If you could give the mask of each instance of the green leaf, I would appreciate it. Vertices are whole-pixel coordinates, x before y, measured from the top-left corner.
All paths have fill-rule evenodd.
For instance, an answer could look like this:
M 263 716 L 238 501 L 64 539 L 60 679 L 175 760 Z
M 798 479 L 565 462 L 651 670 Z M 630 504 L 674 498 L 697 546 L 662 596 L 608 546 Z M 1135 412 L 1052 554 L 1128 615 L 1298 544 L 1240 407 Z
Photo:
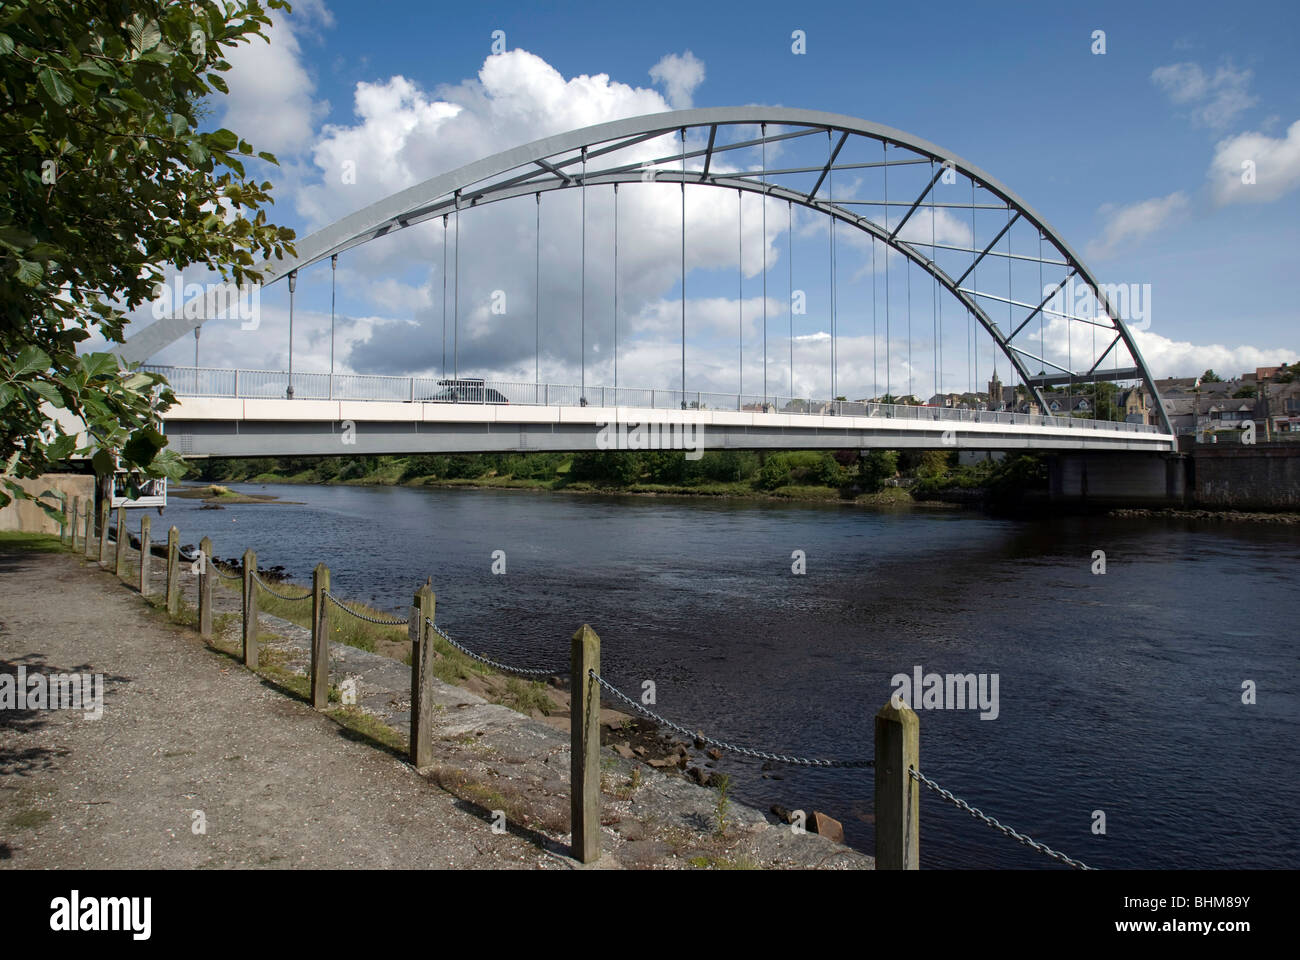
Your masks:
M 47 381 L 34 380 L 25 384 L 29 389 L 57 408 L 65 408 L 65 401 L 56 387 Z
M 33 245 L 37 242 L 34 236 L 21 228 L 11 225 L 0 226 L 0 243 L 16 252 L 21 252 L 28 247 Z
M 226 151 L 234 150 L 238 143 L 238 138 L 236 134 L 226 128 L 222 128 L 207 135 L 207 142 L 211 144 L 212 148 L 217 150 Z
M 93 378 L 101 376 L 107 373 L 116 371 L 118 367 L 118 361 L 115 355 L 103 352 L 83 354 L 79 359 L 82 367 L 88 377 Z
M 41 70 L 38 78 L 40 85 L 56 104 L 65 105 L 73 99 L 73 91 L 63 79 L 52 68 L 46 67 Z
M 70 456 L 75 448 L 76 436 L 64 434 L 58 437 L 47 446 L 46 455 L 52 460 L 63 460 Z
M 44 267 L 39 263 L 23 259 L 19 259 L 14 275 L 18 282 L 30 287 L 34 287 L 39 284 L 44 276 Z
M 96 451 L 92 458 L 92 465 L 97 475 L 108 475 L 114 473 L 116 466 L 116 459 L 113 453 L 110 449 L 101 446 Z
M 13 375 L 15 379 L 29 374 L 46 370 L 51 366 L 51 360 L 49 355 L 39 348 L 34 346 L 29 346 L 21 350 L 15 361 Z
M 132 464 L 146 465 L 151 463 L 158 451 L 164 447 L 166 442 L 162 434 L 151 427 L 147 427 L 135 431 L 123 448 L 123 457 Z
M 0 56 L 7 56 L 14 51 L 14 42 L 7 34 L 0 34 Z

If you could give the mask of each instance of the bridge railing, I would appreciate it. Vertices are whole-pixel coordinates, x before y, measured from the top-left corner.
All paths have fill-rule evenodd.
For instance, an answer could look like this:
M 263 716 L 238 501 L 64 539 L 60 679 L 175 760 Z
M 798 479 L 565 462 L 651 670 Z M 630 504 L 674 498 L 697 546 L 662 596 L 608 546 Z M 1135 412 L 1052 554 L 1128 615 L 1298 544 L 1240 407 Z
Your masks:
M 875 418 L 1103 430 L 1127 433 L 1159 433 L 1153 425 L 1062 416 L 861 401 L 840 401 L 770 395 L 685 391 L 671 389 L 589 386 L 485 380 L 328 373 L 255 370 L 147 365 L 144 369 L 165 375 L 177 396 L 273 399 L 278 398 L 380 401 L 620 407 L 674 410 L 709 410 Z

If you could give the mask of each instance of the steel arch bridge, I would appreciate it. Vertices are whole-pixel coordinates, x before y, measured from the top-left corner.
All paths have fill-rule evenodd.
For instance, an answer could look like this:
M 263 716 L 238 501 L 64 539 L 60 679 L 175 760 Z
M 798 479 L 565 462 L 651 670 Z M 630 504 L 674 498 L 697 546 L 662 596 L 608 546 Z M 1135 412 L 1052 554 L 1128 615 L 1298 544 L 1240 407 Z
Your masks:
M 1152 377 L 1132 335 L 1102 286 L 1065 239 L 1013 191 L 979 168 L 947 150 L 896 129 L 842 115 L 812 110 L 756 106 L 692 109 L 618 120 L 547 137 L 479 160 L 416 184 L 350 215 L 296 243 L 297 259 L 264 263 L 264 284 L 295 278 L 297 272 L 361 245 L 420 223 L 498 201 L 568 189 L 653 181 L 689 185 L 713 186 L 790 202 L 860 231 L 899 254 L 928 275 L 981 326 L 1046 412 L 1043 386 L 1140 379 L 1152 399 L 1166 433 L 1174 433 Z M 1105 349 L 1074 370 L 1018 346 L 1015 339 L 1044 315 L 1104 332 Z M 725 170 L 731 152 L 760 149 L 816 135 L 828 138 L 825 162 L 777 169 Z M 902 235 L 918 210 L 928 210 L 932 221 L 946 209 L 971 212 L 969 248 Z M 116 349 L 127 362 L 141 362 L 202 324 L 203 318 L 157 320 Z M 836 200 L 828 188 L 836 174 L 874 169 L 884 173 L 886 190 L 884 199 Z M 1015 299 L 1009 281 L 1011 260 L 1050 269 L 1059 279 L 1040 301 Z M 1077 279 L 1096 301 L 1096 316 L 1084 317 L 1047 309 L 1055 294 Z M 887 198 L 889 169 L 929 165 L 926 187 L 897 201 Z M 1007 296 L 977 288 L 978 266 L 990 257 L 1008 261 Z M 1039 238 L 1039 256 L 1010 252 L 1010 232 L 1018 222 L 1035 228 Z M 933 197 L 939 180 L 970 185 L 971 203 L 942 203 Z M 851 163 L 839 159 L 847 146 L 879 143 L 881 160 Z M 982 237 L 975 228 L 975 211 L 1006 211 L 1006 223 Z M 718 138 L 732 128 L 757 128 L 758 136 L 726 143 Z M 1002 303 L 1011 315 L 1005 331 L 990 315 L 987 303 Z M 1107 356 L 1118 357 L 1122 346 L 1132 365 L 1102 368 Z M 810 188 L 780 182 L 800 175 L 813 181 Z M 659 143 L 666 145 L 658 154 L 637 157 Z M 949 268 L 940 267 L 940 250 L 948 258 Z M 969 253 L 969 263 L 952 263 Z M 1006 237 L 1008 250 L 995 248 Z M 686 146 L 691 133 L 698 145 Z

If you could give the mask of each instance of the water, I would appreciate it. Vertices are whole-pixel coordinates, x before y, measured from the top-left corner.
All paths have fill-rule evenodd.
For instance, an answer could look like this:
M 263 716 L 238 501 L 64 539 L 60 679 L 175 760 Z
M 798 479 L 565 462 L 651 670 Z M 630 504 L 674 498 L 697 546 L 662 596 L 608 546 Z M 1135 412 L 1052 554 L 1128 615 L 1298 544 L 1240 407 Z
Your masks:
M 630 694 L 655 681 L 658 711 L 694 730 L 770 751 L 836 759 L 872 756 L 872 715 L 890 698 L 892 675 L 913 672 L 999 674 L 999 716 L 982 721 L 977 710 L 922 710 L 920 769 L 971 804 L 1065 853 L 1102 868 L 1293 867 L 1300 851 L 1296 738 L 1300 707 L 1295 681 L 1300 541 L 1293 526 L 1073 518 L 1016 522 L 965 511 L 874 512 L 852 507 L 444 489 L 236 485 L 235 490 L 274 494 L 302 505 L 237 505 L 201 512 L 197 501 L 173 499 L 164 514 L 189 543 L 208 533 L 218 556 L 235 556 L 251 545 L 263 565 L 282 563 L 300 583 L 324 559 L 336 592 L 403 615 L 415 588 L 432 576 L 439 624 L 472 648 L 519 665 L 566 668 L 570 635 L 585 621 L 601 635 L 603 674 Z M 871 771 L 782 768 L 765 772 L 757 762 L 727 760 L 717 766 L 732 775 L 734 797 L 764 809 L 773 803 L 836 816 L 853 847 L 872 850 Z M 926 793 L 921 810 L 921 864 L 932 867 L 1046 867 L 1052 863 Z M 1258 703 L 1242 705 L 1242 682 L 1256 683 Z M 1092 574 L 1094 550 L 1106 551 L 1107 574 Z M 807 575 L 791 574 L 795 550 L 806 553 Z M 505 551 L 506 575 L 490 572 L 495 550 Z M 1105 835 L 1091 832 L 1097 810 L 1105 812 Z

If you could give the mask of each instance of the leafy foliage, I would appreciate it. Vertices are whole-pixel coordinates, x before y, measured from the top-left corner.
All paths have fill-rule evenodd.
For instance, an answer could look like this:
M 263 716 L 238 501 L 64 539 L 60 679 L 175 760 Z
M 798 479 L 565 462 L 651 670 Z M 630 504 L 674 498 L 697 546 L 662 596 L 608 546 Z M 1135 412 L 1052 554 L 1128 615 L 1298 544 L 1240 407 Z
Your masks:
M 269 9 L 290 10 L 284 0 L 190 0 L 8 0 L 0 6 L 0 266 L 0 457 L 4 460 L 0 505 L 21 492 L 12 478 L 35 477 L 71 454 L 96 448 L 95 467 L 101 473 L 114 469 L 116 458 L 153 476 L 179 476 L 184 470 L 156 427 L 156 414 L 175 400 L 161 376 L 122 370 L 111 353 L 77 354 L 77 345 L 95 333 L 120 343 L 128 313 L 151 300 L 167 266 L 202 265 L 237 284 L 259 280 L 256 258 L 292 254 L 293 231 L 268 224 L 263 206 L 270 202 L 271 183 L 253 180 L 245 167 L 255 149 L 228 129 L 200 131 L 206 96 L 225 93 L 226 49 L 266 36 Z M 84 423 L 93 442 L 75 452 L 76 439 L 50 413 L 51 408 Z M 271 153 L 258 153 L 256 162 L 276 163 Z

